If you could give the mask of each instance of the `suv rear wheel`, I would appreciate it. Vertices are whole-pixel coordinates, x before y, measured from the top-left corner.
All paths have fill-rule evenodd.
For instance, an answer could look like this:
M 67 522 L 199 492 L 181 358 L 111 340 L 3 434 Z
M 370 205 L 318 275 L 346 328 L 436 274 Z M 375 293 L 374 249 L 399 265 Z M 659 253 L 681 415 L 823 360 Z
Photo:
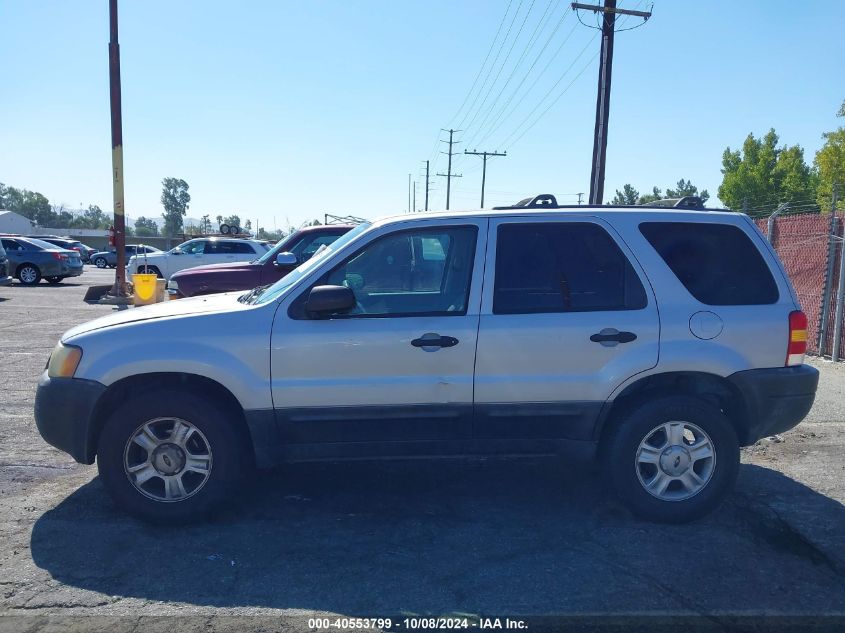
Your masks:
M 97 459 L 99 472 L 107 489 L 120 507 L 139 518 L 156 523 L 179 523 L 203 518 L 216 509 L 236 490 L 248 463 L 244 439 L 237 431 L 236 423 L 225 415 L 225 409 L 189 393 L 158 390 L 131 399 L 116 409 L 107 421 L 98 442 Z
M 647 402 L 633 409 L 621 418 L 608 438 L 604 458 L 611 485 L 620 499 L 632 512 L 645 519 L 676 523 L 690 521 L 701 517 L 718 507 L 735 482 L 739 465 L 739 442 L 730 420 L 714 405 L 702 399 L 683 396 L 672 396 Z
M 99 268 L 104 269 L 108 267 L 108 263 L 105 257 L 96 257 L 93 262 L 97 268 Z

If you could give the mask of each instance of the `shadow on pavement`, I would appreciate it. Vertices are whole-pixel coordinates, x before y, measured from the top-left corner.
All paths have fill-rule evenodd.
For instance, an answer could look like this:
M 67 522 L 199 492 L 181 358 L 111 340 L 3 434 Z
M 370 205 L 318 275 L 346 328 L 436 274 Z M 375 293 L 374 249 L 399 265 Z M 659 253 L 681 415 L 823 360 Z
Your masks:
M 211 523 L 177 528 L 151 527 L 116 512 L 97 478 L 39 518 L 31 535 L 33 561 L 63 584 L 111 595 L 224 607 L 263 607 L 309 609 L 364 616 L 411 613 L 476 613 L 527 614 L 621 612 L 707 612 L 826 613 L 845 610 L 845 577 L 840 562 L 790 528 L 782 512 L 799 512 L 811 524 L 831 526 L 822 536 L 842 552 L 845 507 L 777 472 L 756 466 L 743 465 L 737 490 L 724 507 L 703 521 L 683 526 L 656 525 L 636 520 L 602 492 L 594 473 L 573 470 L 551 461 L 421 462 L 306 464 L 261 474 L 239 502 Z

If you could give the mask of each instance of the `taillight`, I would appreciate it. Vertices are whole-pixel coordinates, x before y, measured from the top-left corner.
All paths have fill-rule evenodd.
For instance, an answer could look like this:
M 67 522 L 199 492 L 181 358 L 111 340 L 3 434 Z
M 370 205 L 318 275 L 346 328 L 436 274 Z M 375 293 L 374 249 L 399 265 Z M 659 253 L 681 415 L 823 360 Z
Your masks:
M 801 311 L 794 311 L 789 314 L 789 335 L 786 360 L 785 365 L 789 366 L 802 365 L 807 347 L 807 316 Z
M 51 254 L 54 259 L 62 261 L 67 259 L 67 255 L 66 255 L 62 253 L 55 252 L 51 252 Z

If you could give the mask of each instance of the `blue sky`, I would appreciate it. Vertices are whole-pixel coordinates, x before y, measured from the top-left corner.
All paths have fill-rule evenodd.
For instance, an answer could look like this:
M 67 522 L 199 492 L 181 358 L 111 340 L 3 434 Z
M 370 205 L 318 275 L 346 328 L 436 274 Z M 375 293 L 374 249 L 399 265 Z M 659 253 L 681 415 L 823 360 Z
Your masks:
M 160 181 L 167 175 L 187 180 L 192 198 L 189 216 L 237 213 L 272 229 L 330 213 L 377 217 L 407 209 L 407 174 L 420 181 L 422 161 L 434 158 L 439 129 L 464 122 L 458 149 L 507 150 L 509 156 L 488 162 L 487 205 L 510 203 L 534 193 L 554 193 L 567 202 L 588 189 L 594 120 L 598 41 L 595 31 L 578 24 L 566 1 L 533 0 L 509 0 L 268 2 L 121 0 L 120 13 L 127 215 L 160 216 Z M 616 37 L 605 199 L 628 181 L 642 191 L 686 178 L 716 195 L 723 149 L 775 126 L 782 143 L 802 145 L 809 161 L 821 144 L 821 133 L 842 124 L 834 115 L 845 96 L 843 77 L 845 2 L 655 0 L 650 22 Z M 0 182 L 36 190 L 71 207 L 92 203 L 111 210 L 107 1 L 8 0 L 0 4 L 0 47 L 5 89 L 0 105 Z M 480 158 L 459 157 L 454 168 L 465 177 L 453 181 L 452 209 L 479 206 Z M 445 179 L 434 177 L 431 207 L 445 207 Z M 508 107 L 502 110 L 546 41 L 550 44 Z M 648 8 L 649 2 L 620 0 L 622 8 Z M 474 92 L 469 92 L 488 51 L 492 51 Z M 537 26 L 535 46 L 522 55 Z M 423 206 L 423 184 L 419 182 L 417 204 Z M 439 156 L 437 171 L 445 169 L 445 156 Z M 510 38 L 500 45 L 512 21 Z

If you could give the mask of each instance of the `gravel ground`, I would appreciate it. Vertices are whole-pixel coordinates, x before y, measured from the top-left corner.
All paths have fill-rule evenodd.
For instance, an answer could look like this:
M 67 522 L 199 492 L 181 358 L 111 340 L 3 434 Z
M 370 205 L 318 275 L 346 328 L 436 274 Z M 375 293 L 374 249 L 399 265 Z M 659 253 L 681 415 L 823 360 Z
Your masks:
M 0 398 L 0 631 L 45 630 L 307 630 L 307 618 L 319 613 L 379 617 L 406 614 L 644 614 L 706 618 L 721 630 L 732 617 L 762 614 L 780 616 L 845 615 L 845 365 L 810 359 L 822 372 L 820 391 L 810 417 L 795 430 L 745 449 L 737 488 L 723 507 L 707 519 L 685 526 L 654 525 L 636 520 L 603 492 L 594 475 L 550 460 L 402 462 L 299 465 L 263 474 L 230 510 L 210 523 L 182 528 L 155 528 L 135 521 L 114 510 L 92 467 L 79 465 L 39 439 L 32 417 L 32 402 L 38 375 L 59 335 L 73 325 L 116 309 L 81 302 L 87 285 L 109 282 L 113 272 L 88 269 L 79 280 L 54 287 L 0 287 Z

